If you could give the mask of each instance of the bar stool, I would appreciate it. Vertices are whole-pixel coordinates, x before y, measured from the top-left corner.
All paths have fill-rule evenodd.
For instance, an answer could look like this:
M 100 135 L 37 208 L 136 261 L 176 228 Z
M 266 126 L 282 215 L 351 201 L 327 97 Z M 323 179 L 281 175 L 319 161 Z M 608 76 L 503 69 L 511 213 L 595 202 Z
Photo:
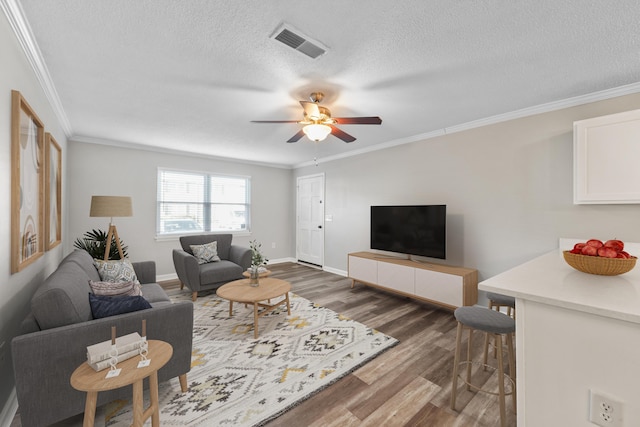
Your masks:
M 507 308 L 507 315 L 513 317 L 515 320 L 515 298 L 501 294 L 488 292 L 486 295 L 489 300 L 488 308 L 494 310 L 501 311 L 502 306 Z M 484 364 L 487 364 L 488 357 L 489 339 L 488 333 L 485 337 L 484 352 Z M 493 357 L 496 358 L 496 351 L 497 345 L 495 341 L 492 343 L 493 351 Z
M 488 292 L 486 295 L 489 300 L 489 308 L 501 311 L 500 308 L 507 307 L 507 314 L 515 319 L 515 298 L 501 294 Z
M 480 307 L 464 306 L 456 309 L 453 314 L 458 322 L 451 395 L 451 409 L 455 410 L 457 390 L 457 383 L 459 376 L 467 385 L 467 389 L 485 392 L 499 396 L 501 426 L 504 427 L 506 422 L 505 395 L 512 395 L 514 413 L 516 409 L 515 364 L 513 349 L 513 334 L 515 330 L 515 321 L 512 317 L 500 312 Z M 498 393 L 485 389 L 471 383 L 472 354 L 472 338 L 474 329 L 495 337 L 498 363 Z M 465 327 L 469 329 L 469 335 L 467 345 L 467 357 L 465 361 L 460 361 L 460 353 L 462 349 L 462 334 Z M 504 368 L 502 339 L 505 335 L 508 352 L 509 374 L 505 373 Z M 459 367 L 466 364 L 466 379 L 459 374 Z M 505 380 L 510 382 L 511 387 L 510 391 L 505 391 Z M 483 367 L 488 365 L 481 363 Z

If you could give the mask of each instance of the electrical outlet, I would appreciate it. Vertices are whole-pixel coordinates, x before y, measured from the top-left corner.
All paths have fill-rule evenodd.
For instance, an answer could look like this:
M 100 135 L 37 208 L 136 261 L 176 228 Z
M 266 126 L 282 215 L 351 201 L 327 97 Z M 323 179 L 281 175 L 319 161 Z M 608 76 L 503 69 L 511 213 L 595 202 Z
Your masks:
M 601 427 L 624 427 L 623 406 L 622 402 L 613 397 L 598 391 L 590 390 L 590 412 L 589 421 Z
M 276 247 L 276 243 L 274 242 L 272 242 L 272 248 L 275 249 Z

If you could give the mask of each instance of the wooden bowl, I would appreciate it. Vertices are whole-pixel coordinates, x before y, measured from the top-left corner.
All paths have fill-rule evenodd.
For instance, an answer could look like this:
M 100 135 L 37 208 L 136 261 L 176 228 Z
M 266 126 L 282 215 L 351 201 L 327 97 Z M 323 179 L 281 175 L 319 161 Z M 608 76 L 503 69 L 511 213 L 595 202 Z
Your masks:
M 628 272 L 634 268 L 636 263 L 637 257 L 632 257 L 628 259 L 616 258 L 610 258 L 577 254 L 573 254 L 568 251 L 563 251 L 564 259 L 570 266 L 579 271 L 591 274 L 611 276 L 618 275 Z

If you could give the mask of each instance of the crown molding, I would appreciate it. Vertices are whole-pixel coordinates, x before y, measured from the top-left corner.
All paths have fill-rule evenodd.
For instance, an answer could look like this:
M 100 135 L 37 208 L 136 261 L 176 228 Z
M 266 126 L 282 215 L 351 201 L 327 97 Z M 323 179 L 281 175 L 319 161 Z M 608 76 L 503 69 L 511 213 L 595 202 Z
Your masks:
M 151 152 L 202 158 L 213 160 L 260 166 L 283 169 L 293 169 L 290 165 L 283 164 L 262 162 L 246 160 L 228 157 L 215 156 L 194 152 L 168 148 L 152 146 L 136 143 L 108 139 L 78 135 L 74 135 L 69 140 L 73 142 L 117 147 Z
M 316 165 L 332 161 L 405 144 L 422 141 L 445 135 L 508 121 L 586 104 L 640 92 L 640 82 L 631 84 L 552 102 L 543 104 L 468 122 L 457 125 L 380 144 L 367 148 L 351 151 L 344 153 L 294 165 L 293 169 Z
M 0 0 L 0 5 L 12 28 L 38 81 L 43 89 L 46 96 L 64 132 L 68 139 L 73 133 L 72 127 L 64 110 L 48 70 L 29 24 L 26 19 L 22 8 L 18 0 Z

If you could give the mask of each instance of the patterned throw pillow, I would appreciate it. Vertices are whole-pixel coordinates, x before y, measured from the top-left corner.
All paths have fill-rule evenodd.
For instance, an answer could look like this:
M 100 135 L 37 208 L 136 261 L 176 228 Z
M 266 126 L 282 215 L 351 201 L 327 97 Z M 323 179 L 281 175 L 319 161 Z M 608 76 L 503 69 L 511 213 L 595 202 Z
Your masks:
M 95 295 L 110 296 L 142 296 L 141 288 L 140 284 L 137 284 L 131 281 L 123 282 L 96 282 L 89 280 L 90 287 Z
M 98 271 L 101 281 L 108 282 L 132 282 L 139 284 L 135 271 L 129 259 L 103 261 L 105 260 L 94 259 L 94 263 Z
M 189 245 L 194 255 L 198 259 L 198 264 L 202 264 L 211 262 L 220 261 L 217 251 L 217 240 L 203 245 Z

